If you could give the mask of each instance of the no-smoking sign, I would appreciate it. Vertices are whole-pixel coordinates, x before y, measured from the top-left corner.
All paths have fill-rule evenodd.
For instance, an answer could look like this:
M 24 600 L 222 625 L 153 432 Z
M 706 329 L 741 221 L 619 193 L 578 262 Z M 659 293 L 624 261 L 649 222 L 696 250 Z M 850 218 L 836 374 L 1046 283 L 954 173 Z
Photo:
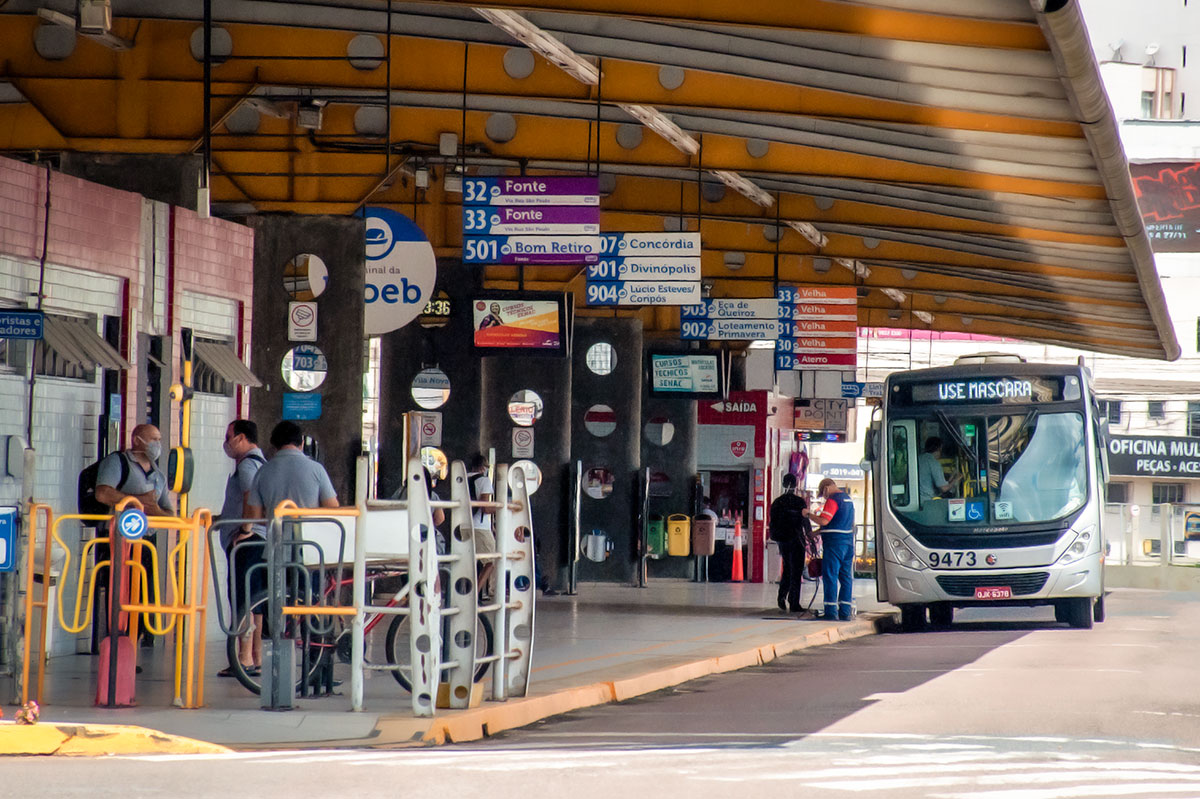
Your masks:
M 317 338 L 317 307 L 315 302 L 290 302 L 288 316 L 288 335 L 289 341 L 308 341 L 315 342 Z
M 515 459 L 532 458 L 534 454 L 534 433 L 532 428 L 520 427 L 512 429 L 512 457 Z
M 442 443 L 442 416 L 440 412 L 416 412 L 413 422 L 417 430 L 420 446 L 440 447 Z

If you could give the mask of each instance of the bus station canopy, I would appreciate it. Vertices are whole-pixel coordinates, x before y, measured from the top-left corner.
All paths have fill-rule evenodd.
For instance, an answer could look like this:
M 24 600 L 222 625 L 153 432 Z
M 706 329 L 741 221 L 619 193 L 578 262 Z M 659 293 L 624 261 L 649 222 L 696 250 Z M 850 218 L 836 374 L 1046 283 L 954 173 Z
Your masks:
M 0 152 L 21 157 L 59 153 L 197 155 L 209 150 L 213 213 L 236 216 L 258 212 L 351 213 L 366 205 L 391 205 L 415 217 L 443 257 L 461 251 L 460 195 L 445 180 L 480 174 L 599 173 L 604 231 L 701 231 L 704 281 L 714 297 L 772 297 L 776 282 L 857 285 L 860 325 L 953 331 L 1018 338 L 1131 356 L 1174 359 L 1179 353 L 1113 119 L 1076 0 L 750 0 L 531 0 L 480 7 L 461 2 L 414 4 L 376 0 L 214 0 L 207 133 L 201 1 L 112 0 L 110 28 L 69 0 L 8 0 L 0 9 Z M 581 266 L 538 266 L 519 276 L 525 288 L 583 291 Z M 649 333 L 678 330 L 678 308 L 619 310 L 642 318 Z M 487 267 L 489 286 L 517 287 L 516 267 Z

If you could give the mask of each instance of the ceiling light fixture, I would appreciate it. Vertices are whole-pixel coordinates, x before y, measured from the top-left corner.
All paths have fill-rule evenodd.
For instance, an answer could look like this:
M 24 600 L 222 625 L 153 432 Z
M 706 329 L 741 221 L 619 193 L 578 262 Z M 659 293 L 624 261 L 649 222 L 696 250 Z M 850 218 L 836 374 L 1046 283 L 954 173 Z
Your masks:
M 933 321 L 933 315 L 926 311 L 916 310 L 911 313 L 927 325 L 931 325 Z
M 726 170 L 709 170 L 709 173 L 726 185 L 744 196 L 761 207 L 768 208 L 774 204 L 773 196 L 752 182 L 735 172 Z
M 49 8 L 38 8 L 37 16 L 44 21 L 74 30 L 80 35 L 116 51 L 124 51 L 132 49 L 134 42 L 111 33 L 106 26 L 111 24 L 111 8 L 104 2 L 91 2 L 80 5 L 80 11 L 86 16 L 86 25 L 77 18 Z
M 851 271 L 856 275 L 865 279 L 870 277 L 871 271 L 866 265 L 854 259 L 843 258 L 834 259 L 837 264 Z
M 698 141 L 680 128 L 677 124 L 664 114 L 656 109 L 643 105 L 618 103 L 620 108 L 685 154 L 693 155 L 699 152 L 700 146 Z
M 882 292 L 896 303 L 903 303 L 907 296 L 901 291 L 894 288 L 886 287 L 881 289 Z
M 516 12 L 500 9 L 474 8 L 478 14 L 526 46 L 583 83 L 593 86 L 599 85 L 600 72 L 596 66 Z
M 799 233 L 811 244 L 818 249 L 822 249 L 827 245 L 828 241 L 827 237 L 814 226 L 808 222 L 789 220 L 785 223 L 794 230 Z
M 298 103 L 296 117 L 296 123 L 298 127 L 315 131 L 320 130 L 323 119 L 323 108 L 327 102 L 323 100 L 308 99 Z

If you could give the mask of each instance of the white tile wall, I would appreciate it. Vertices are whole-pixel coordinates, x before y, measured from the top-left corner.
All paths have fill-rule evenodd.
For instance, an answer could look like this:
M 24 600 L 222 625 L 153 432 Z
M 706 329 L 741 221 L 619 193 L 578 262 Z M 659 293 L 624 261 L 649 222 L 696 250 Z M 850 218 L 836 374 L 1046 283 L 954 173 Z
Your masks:
M 76 512 L 78 472 L 96 458 L 101 396 L 99 381 L 87 382 L 55 378 L 39 378 L 34 386 L 33 443 L 36 454 L 35 500 L 51 505 L 56 514 Z M 45 310 L 73 314 L 116 315 L 121 311 L 121 280 L 89 272 L 50 265 L 46 269 L 46 293 Z M 24 435 L 28 394 L 28 382 L 22 375 L 0 375 L 0 435 Z M 36 262 L 0 258 L 0 299 L 23 304 L 30 293 L 36 291 L 39 268 Z M 20 481 L 10 478 L 0 478 L 0 503 L 13 504 L 20 501 Z M 80 525 L 67 521 L 60 529 L 60 535 L 72 550 L 72 556 L 78 564 Z M 76 639 L 65 635 L 54 637 L 52 654 L 73 654 L 76 650 Z
M 233 467 L 232 462 L 224 455 L 222 447 L 226 427 L 235 417 L 236 405 L 235 398 L 196 393 L 191 408 L 191 445 L 195 462 L 193 487 L 189 495 L 189 506 L 191 510 L 201 507 L 209 508 L 215 517 L 223 504 L 225 482 Z M 205 337 L 235 341 L 237 325 L 237 303 L 228 299 L 184 291 L 181 299 L 180 318 L 182 325 Z M 215 612 L 209 612 L 206 635 L 210 642 L 223 641 Z M 217 557 L 217 584 L 225 587 L 224 558 Z

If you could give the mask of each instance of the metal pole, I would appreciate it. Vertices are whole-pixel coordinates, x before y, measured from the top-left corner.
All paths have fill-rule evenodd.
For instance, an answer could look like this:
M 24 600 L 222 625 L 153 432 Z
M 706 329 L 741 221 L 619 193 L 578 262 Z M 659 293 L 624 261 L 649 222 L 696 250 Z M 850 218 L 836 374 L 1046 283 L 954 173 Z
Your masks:
M 361 455 L 356 461 L 356 503 L 360 512 L 355 524 L 355 535 L 352 589 L 352 602 L 356 612 L 352 620 L 351 657 L 351 710 L 358 712 L 363 710 L 364 669 L 364 617 L 366 600 L 365 595 L 365 569 L 367 508 L 369 458 Z
M 212 84 L 211 65 L 212 9 L 212 0 L 203 0 L 203 93 L 204 97 L 203 110 L 203 166 L 200 179 L 202 189 L 208 189 L 212 155 L 211 130 L 212 126 L 211 115 Z M 206 214 L 205 209 L 197 209 L 202 214 Z
M 281 547 L 282 533 L 282 521 L 275 516 L 268 527 L 267 557 L 268 579 L 268 612 L 266 617 L 271 628 L 271 647 L 267 654 L 268 661 L 267 670 L 270 676 L 270 690 L 263 698 L 263 708 L 274 710 L 292 709 L 292 673 L 284 674 L 284 664 L 290 661 L 280 655 L 284 644 L 283 629 L 283 607 L 285 603 L 285 578 Z
M 116 534 L 116 516 L 109 522 L 110 574 L 109 619 L 108 640 L 109 644 L 106 707 L 116 707 L 116 698 L 118 659 L 120 632 L 119 625 L 124 564 L 124 539 Z

